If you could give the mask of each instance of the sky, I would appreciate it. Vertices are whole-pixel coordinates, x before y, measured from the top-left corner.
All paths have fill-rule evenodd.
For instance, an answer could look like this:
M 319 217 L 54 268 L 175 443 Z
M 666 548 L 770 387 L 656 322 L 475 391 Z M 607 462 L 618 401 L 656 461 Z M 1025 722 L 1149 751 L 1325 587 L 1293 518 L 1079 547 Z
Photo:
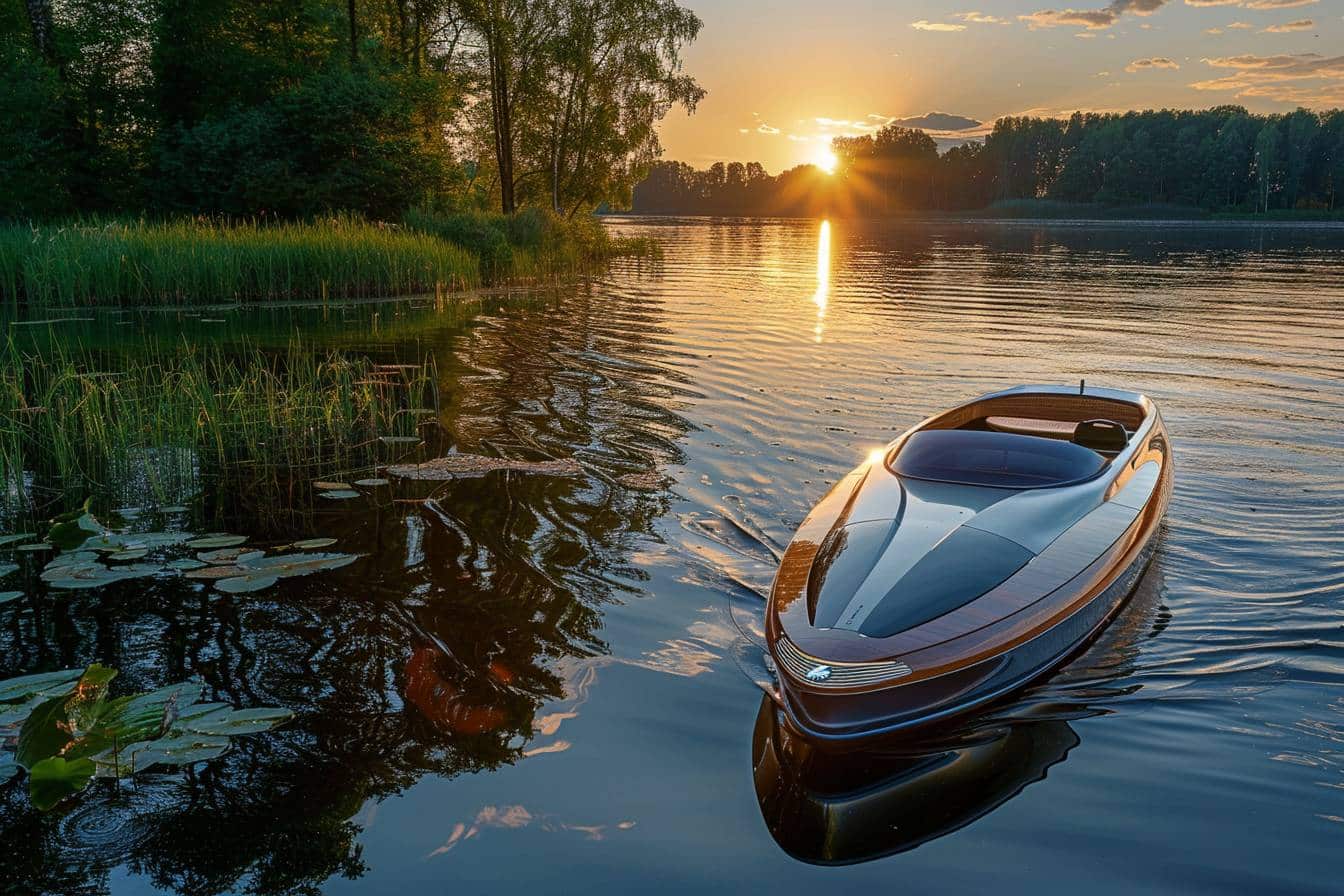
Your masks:
M 703 168 L 715 161 L 760 161 L 771 173 L 819 158 L 832 136 L 870 132 L 888 121 L 938 111 L 986 123 L 964 133 L 981 135 L 996 117 L 1021 114 L 1066 115 L 1075 110 L 1109 111 L 1156 108 L 1203 108 L 1236 102 L 1257 113 L 1344 107 L 1344 0 L 1111 0 L 1059 0 L 974 0 L 970 4 L 909 0 L 680 0 L 705 22 L 699 38 L 685 53 L 686 68 L 709 93 L 692 116 L 674 109 L 660 127 L 665 156 Z

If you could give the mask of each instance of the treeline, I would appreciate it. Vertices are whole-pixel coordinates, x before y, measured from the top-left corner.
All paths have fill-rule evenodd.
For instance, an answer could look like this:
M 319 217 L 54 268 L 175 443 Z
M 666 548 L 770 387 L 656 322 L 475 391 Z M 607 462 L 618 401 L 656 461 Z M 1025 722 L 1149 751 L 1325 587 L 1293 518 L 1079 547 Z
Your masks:
M 928 210 L 951 211 L 976 209 L 1011 200 L 1050 200 L 1118 206 L 1177 206 L 1211 211 L 1338 210 L 1344 195 L 1344 111 L 1318 113 L 1303 109 L 1284 115 L 1252 115 L 1241 107 L 1227 106 L 1201 111 L 1155 111 L 1118 114 L 1076 113 L 1068 120 L 1024 117 L 999 119 L 983 144 L 968 143 L 940 155 L 932 138 L 920 131 L 889 126 L 872 135 L 837 139 L 831 144 L 839 161 L 833 176 L 807 164 L 770 177 L 759 164 L 716 164 L 702 172 L 678 162 L 659 162 L 634 192 L 633 212 L 653 214 L 775 215 L 855 214 L 872 215 Z
M 681 68 L 680 49 L 699 34 L 700 20 L 669 0 L 220 0 L 0 0 L 0 218 L 49 218 L 79 213 L 181 212 L 291 218 L 344 210 L 390 220 L 412 205 L 514 209 L 536 205 L 569 217 L 604 202 L 623 203 L 660 149 L 654 125 L 676 104 L 693 107 L 704 91 Z

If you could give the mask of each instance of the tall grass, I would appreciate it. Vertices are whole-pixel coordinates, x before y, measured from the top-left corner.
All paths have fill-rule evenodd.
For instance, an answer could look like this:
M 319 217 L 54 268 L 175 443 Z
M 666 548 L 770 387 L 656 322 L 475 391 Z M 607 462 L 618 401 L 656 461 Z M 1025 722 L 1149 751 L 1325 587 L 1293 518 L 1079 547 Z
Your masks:
M 305 298 L 344 298 L 386 296 L 469 287 L 479 282 L 480 263 L 472 251 L 418 230 L 375 225 L 345 216 L 315 222 L 267 224 L 188 219 L 160 222 L 91 222 L 43 226 L 0 224 L 0 294 L 6 301 L 55 306 L 146 305 L 250 302 Z
M 253 490 L 259 485 L 289 487 L 317 476 L 369 468 L 390 454 L 384 436 L 414 436 L 439 405 L 433 360 L 411 365 L 380 365 L 369 359 L 316 350 L 296 343 L 274 356 L 252 347 L 232 352 L 189 346 L 170 352 L 153 349 L 113 359 L 60 346 L 40 355 L 20 349 L 11 340 L 0 352 L 0 493 L 31 507 L 66 505 L 94 493 L 123 503 L 178 503 L 187 492 L 199 492 L 207 479 L 213 492 Z
M 488 280 L 517 280 L 561 276 L 590 269 L 594 266 L 617 257 L 656 257 L 659 253 L 659 244 L 648 238 L 613 238 L 602 224 L 590 216 L 566 219 L 535 209 L 526 209 L 513 215 L 481 212 L 441 211 L 417 207 L 407 212 L 404 219 L 407 227 L 468 248 L 480 257 L 483 277 Z

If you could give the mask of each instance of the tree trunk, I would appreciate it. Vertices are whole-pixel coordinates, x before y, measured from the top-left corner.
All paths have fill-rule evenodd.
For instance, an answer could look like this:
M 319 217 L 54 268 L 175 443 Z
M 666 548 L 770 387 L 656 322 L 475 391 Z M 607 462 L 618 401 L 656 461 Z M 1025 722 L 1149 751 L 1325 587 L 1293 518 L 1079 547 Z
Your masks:
M 501 197 L 501 211 L 505 214 L 511 214 L 515 211 L 512 168 L 512 137 L 508 98 L 508 79 L 503 57 L 505 51 L 499 31 L 498 11 L 492 9 L 487 20 L 485 32 L 489 70 L 493 129 Z
M 31 27 L 31 31 L 35 47 L 43 60 L 59 69 L 54 44 L 51 0 L 26 0 L 26 9 Z

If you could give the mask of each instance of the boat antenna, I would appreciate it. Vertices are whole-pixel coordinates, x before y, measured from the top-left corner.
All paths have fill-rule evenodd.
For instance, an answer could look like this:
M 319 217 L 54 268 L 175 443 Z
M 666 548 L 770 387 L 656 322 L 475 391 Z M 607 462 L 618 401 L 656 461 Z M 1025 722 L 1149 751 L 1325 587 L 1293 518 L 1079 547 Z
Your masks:
M 1080 379 L 1080 383 L 1079 392 L 1080 395 L 1084 393 L 1085 385 L 1085 379 Z

